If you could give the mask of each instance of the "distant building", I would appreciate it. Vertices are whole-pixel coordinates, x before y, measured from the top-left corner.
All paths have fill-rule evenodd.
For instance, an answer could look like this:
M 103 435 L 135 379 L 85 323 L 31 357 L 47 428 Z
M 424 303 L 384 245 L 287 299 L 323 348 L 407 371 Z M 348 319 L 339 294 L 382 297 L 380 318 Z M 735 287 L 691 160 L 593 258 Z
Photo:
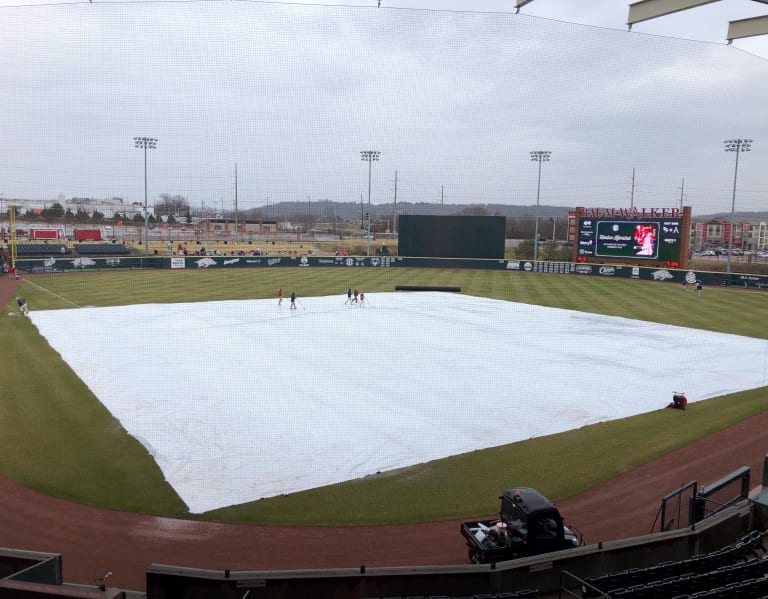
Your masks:
M 229 235 L 238 232 L 248 234 L 253 234 L 276 233 L 278 229 L 278 224 L 276 221 L 258 220 L 239 220 L 236 224 L 234 219 L 211 218 L 200 220 L 200 226 L 204 232 L 225 235 Z
M 729 237 L 731 233 L 732 224 L 729 218 L 720 215 L 706 221 L 696 220 L 692 221 L 691 242 L 692 249 L 697 250 L 719 247 L 727 248 L 729 244 Z M 733 224 L 733 247 L 746 251 L 760 251 L 768 248 L 768 224 L 764 221 L 756 221 L 744 220 Z
M 39 213 L 57 203 L 61 205 L 65 211 L 69 211 L 74 214 L 81 210 L 91 215 L 96 211 L 100 212 L 105 218 L 110 219 L 114 218 L 115 214 L 119 214 L 127 221 L 133 220 L 137 214 L 143 216 L 144 203 L 136 202 L 127 205 L 121 197 L 102 198 L 74 197 L 67 199 L 60 195 L 57 199 L 39 199 L 21 198 L 4 200 L 14 204 L 17 214 L 23 215 L 27 212 Z M 149 215 L 155 215 L 153 206 L 148 206 Z

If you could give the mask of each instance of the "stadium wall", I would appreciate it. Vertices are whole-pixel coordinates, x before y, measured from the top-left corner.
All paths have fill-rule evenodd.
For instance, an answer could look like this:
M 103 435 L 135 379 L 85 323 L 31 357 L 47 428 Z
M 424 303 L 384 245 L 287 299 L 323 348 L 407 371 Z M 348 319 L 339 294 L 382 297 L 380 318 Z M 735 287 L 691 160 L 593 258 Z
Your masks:
M 576 549 L 493 564 L 471 564 L 447 566 L 383 567 L 310 570 L 248 571 L 208 570 L 153 563 L 146 571 L 146 591 L 67 584 L 62 581 L 63 562 L 60 554 L 0 549 L 0 597 L 79 597 L 139 599 L 168 599 L 181 597 L 200 599 L 292 599 L 296 597 L 311 597 L 315 599 L 359 599 L 363 597 L 397 597 L 440 594 L 456 596 L 509 592 L 522 589 L 536 589 L 542 593 L 556 593 L 560 587 L 565 573 L 585 577 L 599 573 L 651 567 L 662 562 L 686 560 L 716 550 L 733 543 L 752 530 L 765 530 L 768 526 L 768 497 L 761 495 L 742 501 L 695 525 L 682 529 L 620 540 L 601 542 Z
M 489 270 L 503 270 L 517 272 L 574 275 L 589 275 L 602 277 L 693 284 L 698 278 L 705 287 L 727 286 L 758 290 L 768 290 L 768 276 L 736 273 L 713 272 L 623 265 L 517 260 L 449 259 L 431 258 L 387 257 L 357 257 L 345 256 L 327 257 L 305 256 L 194 256 L 190 257 L 143 257 L 67 258 L 22 259 L 15 261 L 19 273 L 38 274 L 77 271 L 150 269 L 203 269 L 285 267 L 400 268 L 431 268 Z
M 628 567 L 641 568 L 653 566 L 662 562 L 683 560 L 718 549 L 737 540 L 750 530 L 756 518 L 752 512 L 761 506 L 744 501 L 694 527 L 616 541 L 603 542 L 571 550 L 492 564 L 474 564 L 434 567 L 430 566 L 312 570 L 264 571 L 213 571 L 154 564 L 147 570 L 147 595 L 149 599 L 180 597 L 215 598 L 239 598 L 249 591 L 249 599 L 289 599 L 297 597 L 311 597 L 315 599 L 359 599 L 363 597 L 394 597 L 439 595 L 464 596 L 501 593 L 524 589 L 536 589 L 541 593 L 556 593 L 561 586 L 561 576 L 564 571 L 584 577 L 600 572 L 620 571 Z

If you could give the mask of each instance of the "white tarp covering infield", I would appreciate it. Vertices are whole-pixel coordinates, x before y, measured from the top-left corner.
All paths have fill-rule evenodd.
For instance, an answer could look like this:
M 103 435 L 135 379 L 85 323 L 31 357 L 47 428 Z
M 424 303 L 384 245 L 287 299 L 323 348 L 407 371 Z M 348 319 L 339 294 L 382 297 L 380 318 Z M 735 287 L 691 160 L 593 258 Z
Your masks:
M 363 477 L 370 474 L 660 409 L 670 401 L 674 391 L 684 391 L 691 402 L 768 384 L 768 344 L 767 340 L 446 293 L 383 293 L 370 296 L 364 308 L 346 306 L 344 296 L 300 298 L 297 311 L 289 310 L 289 300 L 260 300 L 148 305 L 31 312 L 31 321 L 124 427 L 150 451 L 167 479 L 193 513 Z

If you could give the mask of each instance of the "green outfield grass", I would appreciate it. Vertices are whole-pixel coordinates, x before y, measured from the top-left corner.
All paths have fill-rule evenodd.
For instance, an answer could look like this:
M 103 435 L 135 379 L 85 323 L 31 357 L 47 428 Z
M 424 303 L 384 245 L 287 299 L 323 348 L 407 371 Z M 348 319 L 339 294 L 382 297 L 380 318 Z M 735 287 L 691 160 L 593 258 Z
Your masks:
M 711 433 L 768 409 L 768 387 L 692 404 L 685 413 L 660 409 L 669 398 L 660 398 L 658 412 L 454 457 L 341 484 L 218 510 L 204 515 L 206 519 L 267 524 L 380 524 L 456 518 L 491 513 L 497 509 L 499 490 L 513 484 L 537 487 L 553 500 L 563 499 Z M 35 276 L 25 280 L 21 289 L 32 310 L 152 303 L 164 303 L 276 297 L 278 287 L 302 297 L 336 294 L 343 298 L 349 286 L 364 290 L 374 306 L 376 292 L 393 291 L 396 285 L 459 285 L 466 294 L 613 315 L 768 339 L 768 295 L 737 290 L 706 288 L 701 298 L 675 284 L 592 277 L 486 271 L 367 268 L 266 268 L 262 269 L 72 273 Z M 16 308 L 13 302 L 3 308 L 0 325 L 0 471 L 33 489 L 80 502 L 116 509 L 179 517 L 191 517 L 144 447 L 132 439 L 49 346 L 28 319 L 7 315 Z M 196 359 L 206 348 L 193 348 L 185 359 Z M 336 348 L 329 348 L 327 360 L 336 357 Z M 139 371 L 124 376 L 142 376 Z

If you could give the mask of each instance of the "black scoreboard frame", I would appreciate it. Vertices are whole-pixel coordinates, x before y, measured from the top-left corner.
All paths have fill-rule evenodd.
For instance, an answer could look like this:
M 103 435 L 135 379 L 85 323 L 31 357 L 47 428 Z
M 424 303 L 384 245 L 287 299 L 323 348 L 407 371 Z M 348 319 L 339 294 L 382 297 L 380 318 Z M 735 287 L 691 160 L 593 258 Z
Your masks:
M 398 255 L 413 257 L 464 258 L 477 259 L 504 259 L 505 241 L 506 217 L 502 216 L 427 215 L 411 215 L 401 214 L 398 220 Z

